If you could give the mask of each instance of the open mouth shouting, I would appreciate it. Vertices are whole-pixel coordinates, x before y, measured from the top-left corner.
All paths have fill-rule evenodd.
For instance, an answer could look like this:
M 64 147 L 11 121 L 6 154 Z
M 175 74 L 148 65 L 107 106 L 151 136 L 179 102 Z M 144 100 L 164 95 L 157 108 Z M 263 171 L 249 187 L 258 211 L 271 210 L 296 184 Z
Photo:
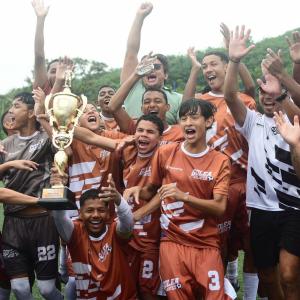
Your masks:
M 88 118 L 88 122 L 94 124 L 96 124 L 97 120 L 97 118 L 96 117 L 92 115 L 93 116 L 89 116 Z
M 191 139 L 195 137 L 196 131 L 194 128 L 185 128 L 184 131 L 186 138 L 187 139 Z

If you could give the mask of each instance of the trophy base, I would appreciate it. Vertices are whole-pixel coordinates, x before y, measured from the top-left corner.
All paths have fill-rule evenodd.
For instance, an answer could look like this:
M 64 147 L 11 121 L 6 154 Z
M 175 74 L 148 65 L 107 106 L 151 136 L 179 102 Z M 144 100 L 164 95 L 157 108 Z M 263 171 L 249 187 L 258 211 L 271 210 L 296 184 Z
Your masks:
M 42 192 L 42 197 L 38 200 L 37 204 L 47 209 L 52 210 L 76 210 L 78 209 L 75 202 L 75 194 L 66 187 L 53 187 L 51 188 L 44 188 Z

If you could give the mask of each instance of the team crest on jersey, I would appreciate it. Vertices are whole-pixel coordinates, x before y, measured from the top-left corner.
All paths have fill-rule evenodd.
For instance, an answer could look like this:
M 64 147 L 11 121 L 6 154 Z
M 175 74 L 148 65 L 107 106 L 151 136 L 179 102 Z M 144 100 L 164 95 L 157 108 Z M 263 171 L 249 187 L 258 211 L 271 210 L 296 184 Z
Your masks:
M 30 145 L 29 149 L 29 153 L 31 153 L 37 150 L 40 150 L 42 148 L 44 141 L 44 139 L 40 139 L 42 140 L 39 140 L 36 144 Z
M 182 285 L 180 282 L 179 278 L 177 277 L 175 278 L 173 278 L 163 281 L 163 285 L 164 289 L 166 292 L 178 289 L 181 289 Z
M 107 242 L 102 248 L 100 252 L 99 253 L 99 260 L 102 262 L 106 259 L 107 255 L 112 252 L 112 246 L 110 246 Z
M 197 169 L 193 169 L 192 174 L 191 172 L 191 177 L 195 179 L 203 180 L 208 181 L 212 181 L 214 179 L 212 175 L 212 172 L 210 171 L 202 171 Z
M 151 166 L 143 168 L 140 170 L 139 176 L 142 176 L 147 177 L 151 176 Z

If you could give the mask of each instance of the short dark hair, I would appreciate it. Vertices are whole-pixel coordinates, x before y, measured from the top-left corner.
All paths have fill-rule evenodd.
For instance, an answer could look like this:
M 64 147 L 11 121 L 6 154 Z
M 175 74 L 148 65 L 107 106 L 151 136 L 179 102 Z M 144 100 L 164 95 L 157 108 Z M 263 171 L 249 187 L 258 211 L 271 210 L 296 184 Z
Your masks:
M 168 104 L 168 99 L 166 94 L 162 89 L 155 87 L 148 87 L 150 88 L 146 88 L 146 89 L 142 96 L 142 104 L 144 100 L 144 95 L 148 92 L 154 91 L 158 92 L 162 94 L 165 100 L 166 104 Z
M 58 62 L 57 63 L 59 62 L 59 59 L 54 59 L 50 61 L 47 65 L 47 73 L 49 71 L 51 64 Z
M 136 125 L 137 127 L 141 120 L 142 121 L 148 121 L 153 123 L 157 128 L 161 137 L 162 133 L 163 134 L 164 129 L 164 125 L 162 121 L 157 115 L 152 114 L 148 114 L 146 115 L 142 115 L 137 121 Z
M 8 135 L 8 133 L 5 127 L 4 126 L 4 119 L 6 115 L 7 115 L 9 111 L 6 111 L 2 114 L 1 119 L 1 128 L 6 135 Z
M 186 115 L 193 115 L 199 112 L 200 109 L 202 115 L 205 119 L 205 120 L 213 116 L 217 110 L 215 106 L 209 102 L 205 100 L 192 98 L 192 99 L 187 100 L 182 103 L 179 109 L 179 118 L 180 118 Z
M 82 193 L 82 194 L 79 200 L 80 204 L 80 207 L 82 207 L 88 199 L 89 200 L 99 199 L 99 190 L 97 189 L 90 189 Z M 106 207 L 108 207 L 108 202 L 106 202 L 104 201 Z
M 210 52 L 206 52 L 203 57 L 203 58 L 207 56 L 214 55 L 220 57 L 221 60 L 227 64 L 229 62 L 229 58 L 228 58 L 227 54 L 223 53 L 225 52 L 217 51 L 208 51 Z
M 101 85 L 98 90 L 98 94 L 99 93 L 101 89 L 106 88 L 104 87 L 110 88 L 114 90 L 116 93 L 116 90 L 113 86 L 106 84 L 102 85 Z
M 34 108 L 35 102 L 33 98 L 33 94 L 28 92 L 22 92 L 17 94 L 16 94 L 13 99 L 21 102 L 27 105 L 28 109 L 29 109 L 33 110 Z M 36 119 L 35 126 L 38 131 L 40 128 L 40 124 Z

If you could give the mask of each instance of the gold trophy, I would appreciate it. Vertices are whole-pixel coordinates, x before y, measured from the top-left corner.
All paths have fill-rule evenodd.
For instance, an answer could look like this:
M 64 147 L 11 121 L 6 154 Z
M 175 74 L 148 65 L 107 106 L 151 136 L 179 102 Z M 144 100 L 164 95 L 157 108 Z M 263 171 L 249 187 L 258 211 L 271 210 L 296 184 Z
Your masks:
M 54 147 L 58 149 L 54 157 L 54 163 L 60 175 L 62 176 L 66 175 L 66 170 L 68 162 L 68 157 L 65 151 L 65 149 L 71 145 L 75 127 L 78 123 L 79 118 L 82 114 L 87 104 L 87 99 L 84 95 L 78 96 L 71 92 L 71 82 L 73 73 L 70 69 L 65 72 L 65 82 L 63 91 L 55 94 L 54 95 L 50 94 L 45 98 L 45 109 L 50 119 L 50 125 L 52 128 L 52 143 Z M 51 186 L 51 188 L 44 188 L 42 192 L 42 197 L 39 199 L 38 204 L 48 209 L 53 209 L 57 210 L 62 209 L 77 209 L 74 193 L 70 191 L 67 187 L 61 184 Z

